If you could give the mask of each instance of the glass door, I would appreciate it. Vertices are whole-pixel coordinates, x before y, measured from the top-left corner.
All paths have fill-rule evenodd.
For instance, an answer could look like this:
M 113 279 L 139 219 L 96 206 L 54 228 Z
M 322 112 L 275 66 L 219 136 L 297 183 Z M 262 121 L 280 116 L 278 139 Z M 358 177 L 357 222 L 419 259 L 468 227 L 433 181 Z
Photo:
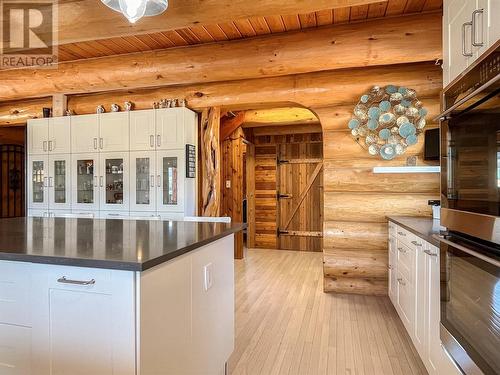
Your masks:
M 158 199 L 157 206 L 159 211 L 180 212 L 184 212 L 184 192 L 185 170 L 184 150 L 170 150 L 170 151 L 157 152 L 157 195 Z
M 99 171 L 97 163 L 98 159 L 98 153 L 91 153 L 89 154 L 73 154 L 71 163 L 72 167 L 71 169 L 72 193 L 72 209 L 90 211 L 99 210 L 99 200 L 98 196 L 99 192 L 99 180 L 98 182 Z
M 100 196 L 100 210 L 123 211 L 129 211 L 129 154 L 126 152 L 118 153 L 100 153 L 100 174 L 99 178 Z
M 70 155 L 61 155 L 57 156 L 49 156 L 49 195 L 50 209 L 64 209 L 66 210 L 71 208 L 70 185 L 69 171 L 70 159 Z
M 156 159 L 155 152 L 145 152 L 135 152 L 131 153 L 131 201 L 130 203 L 131 211 L 144 212 L 156 212 L 156 196 L 155 179 Z
M 48 185 L 49 181 L 48 174 L 48 157 L 44 156 L 29 156 L 29 166 L 28 197 L 28 209 L 47 210 L 48 208 Z

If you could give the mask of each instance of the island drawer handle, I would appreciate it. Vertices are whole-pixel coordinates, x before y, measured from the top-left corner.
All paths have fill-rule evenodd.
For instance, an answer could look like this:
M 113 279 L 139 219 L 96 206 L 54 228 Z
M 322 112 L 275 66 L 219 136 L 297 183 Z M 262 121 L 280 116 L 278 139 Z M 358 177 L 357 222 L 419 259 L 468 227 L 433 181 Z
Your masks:
M 397 280 L 399 284 L 402 284 L 400 285 L 406 286 L 406 284 L 403 280 L 402 278 L 398 278 Z
M 437 254 L 435 253 L 433 253 L 429 250 L 424 250 L 424 253 L 428 255 L 433 257 L 437 257 Z
M 403 232 L 399 231 L 397 233 L 402 236 L 406 236 L 407 235 Z
M 65 276 L 63 276 L 57 280 L 57 282 L 66 284 L 81 285 L 93 285 L 96 283 L 95 279 L 92 279 L 88 281 L 83 281 L 67 279 Z
M 402 248 L 403 247 L 398 247 L 398 250 L 403 253 L 406 254 L 406 249 Z
M 411 241 L 411 243 L 415 245 L 416 246 L 422 247 L 421 246 L 423 245 L 421 244 L 416 241 Z

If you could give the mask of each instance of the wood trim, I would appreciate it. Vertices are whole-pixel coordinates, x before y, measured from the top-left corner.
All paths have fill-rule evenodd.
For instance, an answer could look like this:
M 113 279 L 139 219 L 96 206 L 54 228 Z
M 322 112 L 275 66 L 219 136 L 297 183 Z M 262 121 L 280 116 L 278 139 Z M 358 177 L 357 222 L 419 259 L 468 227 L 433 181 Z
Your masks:
M 229 137 L 233 132 L 241 126 L 245 118 L 245 112 L 241 111 L 243 112 L 239 112 L 234 118 L 227 119 L 229 118 L 224 118 L 221 122 L 221 133 L 220 137 L 221 141 L 223 141 Z
M 255 146 L 252 142 L 247 144 L 246 162 L 247 200 L 247 248 L 255 248 Z
M 201 162 L 202 170 L 202 216 L 214 217 L 219 216 L 220 208 L 220 194 L 221 190 L 220 181 L 220 144 L 219 140 L 220 130 L 220 108 L 216 107 L 212 107 L 202 112 L 201 120 L 202 158 Z
M 308 193 L 311 187 L 318 176 L 323 166 L 323 162 L 320 162 L 316 167 L 307 183 L 305 190 L 301 193 L 301 195 L 297 204 L 292 210 L 289 217 L 284 226 L 283 230 L 287 230 L 287 229 L 292 221 L 297 212 Z

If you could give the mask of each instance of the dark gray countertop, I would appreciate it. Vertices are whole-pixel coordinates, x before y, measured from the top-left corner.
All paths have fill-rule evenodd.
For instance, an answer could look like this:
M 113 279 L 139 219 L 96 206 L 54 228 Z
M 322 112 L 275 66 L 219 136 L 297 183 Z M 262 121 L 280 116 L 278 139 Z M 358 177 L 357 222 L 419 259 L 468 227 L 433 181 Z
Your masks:
M 440 245 L 438 240 L 433 236 L 440 233 L 440 225 L 439 220 L 434 220 L 429 217 L 398 216 L 389 216 L 388 220 L 404 228 L 437 247 Z
M 5 260 L 86 267 L 139 271 L 143 271 L 243 229 L 244 224 L 207 223 L 167 221 L 83 219 L 55 218 L 28 218 L 0 219 L 0 260 Z

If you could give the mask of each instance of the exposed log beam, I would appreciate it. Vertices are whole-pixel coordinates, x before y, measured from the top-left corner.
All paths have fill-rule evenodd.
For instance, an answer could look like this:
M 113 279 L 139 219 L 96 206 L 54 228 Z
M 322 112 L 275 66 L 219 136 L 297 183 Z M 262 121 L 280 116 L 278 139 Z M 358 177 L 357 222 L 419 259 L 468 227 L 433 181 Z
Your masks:
M 275 108 L 265 109 L 246 111 L 244 120 L 242 126 L 244 128 L 249 128 L 273 126 L 302 125 L 307 124 L 315 125 L 313 124 L 319 124 L 319 121 L 315 114 L 306 108 L 296 107 L 287 107 L 283 108 Z
M 253 133 L 254 136 L 275 135 L 305 134 L 316 133 L 322 133 L 322 127 L 319 122 L 316 124 L 294 125 L 288 126 L 278 125 L 280 126 L 272 126 L 272 125 L 264 127 L 254 128 Z
M 59 44 L 116 37 L 177 29 L 193 26 L 229 22 L 238 19 L 274 15 L 284 15 L 313 12 L 318 10 L 338 8 L 379 2 L 380 0 L 258 0 L 251 1 L 241 0 L 170 0 L 168 9 L 163 15 L 152 17 L 145 17 L 135 24 L 131 24 L 120 14 L 111 10 L 97 0 L 60 0 L 58 9 L 59 19 L 58 25 L 59 39 Z
M 255 108 L 257 104 L 270 108 L 281 106 L 287 101 L 289 106 L 296 104 L 311 108 L 350 106 L 359 100 L 359 95 L 369 89 L 375 82 L 379 85 L 399 84 L 414 88 L 421 98 L 437 97 L 442 89 L 442 70 L 432 62 L 413 64 L 401 64 L 389 66 L 352 69 L 304 74 L 290 76 L 195 85 L 143 90 L 130 90 L 118 92 L 111 92 L 88 95 L 72 96 L 68 98 L 68 108 L 79 114 L 95 113 L 96 107 L 101 104 L 109 110 L 111 103 L 122 103 L 128 100 L 133 101 L 135 109 L 151 109 L 153 102 L 163 98 L 187 98 L 189 107 L 199 111 L 205 108 L 219 105 L 236 110 Z M 0 123 L 7 123 L 13 120 L 13 110 L 23 114 L 16 118 L 25 122 L 27 118 L 40 117 L 42 106 L 50 106 L 51 100 L 29 101 L 0 103 Z M 344 116 L 332 109 L 333 117 Z M 404 75 L 404 81 L 400 80 Z
M 441 13 L 376 20 L 359 24 L 350 24 L 274 35 L 243 40 L 150 52 L 117 56 L 60 64 L 57 69 L 30 69 L 0 71 L 0 101 L 44 96 L 48 93 L 73 94 L 135 88 L 226 81 L 278 76 L 336 69 L 434 60 L 441 57 Z
M 222 121 L 221 122 L 220 140 L 223 141 L 231 135 L 234 131 L 240 127 L 245 119 L 245 112 L 241 111 L 233 118 L 229 118 L 231 119 L 226 118 Z

